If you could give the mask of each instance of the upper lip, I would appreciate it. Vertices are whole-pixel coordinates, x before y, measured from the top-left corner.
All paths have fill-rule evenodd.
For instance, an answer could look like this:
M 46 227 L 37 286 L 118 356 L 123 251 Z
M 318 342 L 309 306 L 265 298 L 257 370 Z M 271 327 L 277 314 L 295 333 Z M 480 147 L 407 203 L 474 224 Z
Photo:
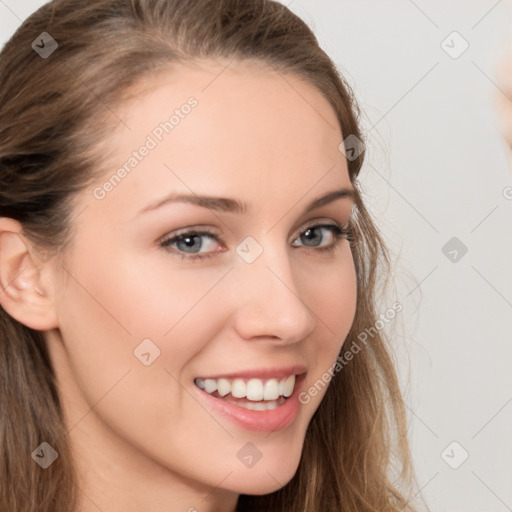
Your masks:
M 243 378 L 258 378 L 262 379 L 275 377 L 278 378 L 284 378 L 293 375 L 300 375 L 306 373 L 306 366 L 300 364 L 291 366 L 271 368 L 267 367 L 263 368 L 258 368 L 243 370 L 235 372 L 211 375 L 212 376 L 201 376 L 202 379 L 219 379 L 224 378 L 228 379 Z

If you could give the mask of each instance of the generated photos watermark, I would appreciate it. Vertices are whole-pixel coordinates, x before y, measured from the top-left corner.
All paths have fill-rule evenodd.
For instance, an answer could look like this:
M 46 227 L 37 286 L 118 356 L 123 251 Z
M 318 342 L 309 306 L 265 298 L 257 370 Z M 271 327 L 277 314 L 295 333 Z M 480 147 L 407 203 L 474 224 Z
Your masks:
M 153 150 L 164 140 L 165 136 L 170 134 L 192 111 L 199 103 L 195 97 L 189 97 L 186 103 L 175 109 L 169 119 L 158 124 L 146 138 L 145 142 L 135 151 L 133 151 L 132 156 L 125 161 L 123 165 L 119 168 L 100 186 L 93 188 L 93 195 L 95 199 L 102 200 L 128 175 L 143 161 L 146 156 Z
M 327 370 L 322 375 L 318 380 L 307 389 L 301 392 L 298 397 L 301 404 L 305 405 L 311 401 L 311 397 L 315 397 L 320 391 L 328 385 L 335 374 L 343 369 L 361 350 L 367 346 L 369 337 L 372 338 L 396 317 L 396 314 L 402 311 L 403 307 L 401 303 L 395 302 L 385 313 L 381 314 L 373 326 L 367 328 L 358 334 L 357 339 L 363 346 L 360 345 L 356 340 L 352 340 L 350 347 L 346 349 L 343 355 L 340 354 L 333 365 Z

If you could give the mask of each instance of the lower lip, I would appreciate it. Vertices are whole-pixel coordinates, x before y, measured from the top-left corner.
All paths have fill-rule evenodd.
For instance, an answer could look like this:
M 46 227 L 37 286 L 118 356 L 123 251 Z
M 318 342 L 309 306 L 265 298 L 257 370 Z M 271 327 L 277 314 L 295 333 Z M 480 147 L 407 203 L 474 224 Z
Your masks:
M 210 408 L 232 421 L 236 425 L 246 430 L 262 432 L 272 432 L 284 429 L 296 419 L 301 404 L 298 399 L 300 393 L 305 379 L 305 375 L 296 376 L 296 381 L 293 393 L 283 404 L 271 410 L 259 411 L 249 410 L 215 397 L 193 384 L 194 387 L 202 398 L 206 401 Z

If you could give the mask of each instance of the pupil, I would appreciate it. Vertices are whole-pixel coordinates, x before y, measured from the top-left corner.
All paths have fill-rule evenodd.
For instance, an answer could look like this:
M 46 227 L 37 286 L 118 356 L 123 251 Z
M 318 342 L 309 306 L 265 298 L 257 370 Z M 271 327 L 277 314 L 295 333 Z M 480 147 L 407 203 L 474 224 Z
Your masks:
M 188 248 L 193 248 L 194 246 L 194 240 L 196 240 L 199 238 L 196 236 L 190 236 L 183 239 L 182 240 Z M 200 246 L 200 243 L 199 245 L 197 248 L 201 247 Z M 197 245 L 196 243 L 195 245 Z
M 308 230 L 304 233 L 304 237 L 306 237 L 306 239 L 310 240 L 310 241 L 315 239 L 315 235 L 314 236 L 315 228 L 308 228 Z M 318 234 L 316 237 L 317 238 L 318 238 Z

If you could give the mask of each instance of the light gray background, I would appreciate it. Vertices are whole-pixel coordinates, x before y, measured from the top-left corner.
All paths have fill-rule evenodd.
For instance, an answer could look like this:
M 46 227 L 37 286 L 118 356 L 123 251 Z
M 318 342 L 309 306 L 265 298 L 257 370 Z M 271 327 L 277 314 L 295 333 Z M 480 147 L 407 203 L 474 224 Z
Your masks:
M 512 509 L 512 202 L 504 197 L 503 188 L 512 185 L 512 174 L 505 144 L 501 137 L 492 97 L 499 92 L 496 82 L 496 68 L 511 46 L 512 6 L 508 0 L 435 1 L 421 0 L 281 0 L 313 27 L 322 45 L 349 79 L 364 112 L 364 125 L 369 135 L 368 159 L 362 174 L 365 196 L 396 260 L 396 290 L 383 299 L 382 314 L 396 299 L 404 305 L 392 335 L 409 416 L 411 443 L 420 486 L 432 512 L 502 512 Z M 45 1 L 0 0 L 0 44 L 4 43 L 27 16 Z M 455 30 L 470 44 L 468 50 L 454 60 L 440 45 Z M 452 237 L 457 237 L 469 250 L 457 263 L 449 260 L 441 250 Z M 455 470 L 445 460 L 455 466 L 461 462 L 464 449 L 470 456 Z M 452 37 L 446 42 L 457 50 L 460 44 Z

